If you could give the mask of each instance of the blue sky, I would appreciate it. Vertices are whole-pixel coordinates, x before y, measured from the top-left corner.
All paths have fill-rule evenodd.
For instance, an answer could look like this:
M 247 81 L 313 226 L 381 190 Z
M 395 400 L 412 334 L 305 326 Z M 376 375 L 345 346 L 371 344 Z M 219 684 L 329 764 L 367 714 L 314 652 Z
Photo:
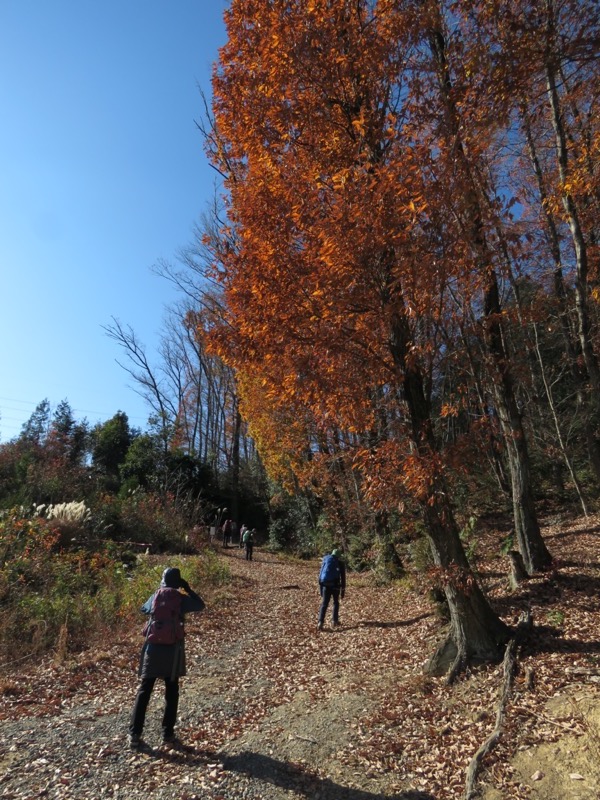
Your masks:
M 213 195 L 216 175 L 208 166 L 195 122 L 202 114 L 199 86 L 209 95 L 211 67 L 225 38 L 222 16 L 226 0 L 0 0 L 0 295 L 0 442 L 15 437 L 38 403 L 47 397 L 53 407 L 67 398 L 79 419 L 106 420 L 120 410 L 127 413 L 132 424 L 144 428 L 149 410 L 131 387 L 129 375 L 116 364 L 120 347 L 101 330 L 114 317 L 133 327 L 151 355 L 157 343 L 166 305 L 178 299 L 174 287 L 150 270 L 160 259 L 176 261 L 177 251 L 191 240 L 192 228 Z

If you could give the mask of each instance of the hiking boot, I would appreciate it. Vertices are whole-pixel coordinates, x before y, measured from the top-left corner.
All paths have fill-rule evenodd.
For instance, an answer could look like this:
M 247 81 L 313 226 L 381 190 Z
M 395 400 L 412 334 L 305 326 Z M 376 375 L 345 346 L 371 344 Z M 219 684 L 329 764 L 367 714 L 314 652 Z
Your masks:
M 129 746 L 132 748 L 139 748 L 142 742 L 141 736 L 137 734 L 130 734 L 129 737 Z
M 169 733 L 171 734 L 164 733 L 162 739 L 163 744 L 170 745 L 176 744 L 179 741 L 174 733 Z
M 323 629 L 323 623 L 320 623 L 320 621 L 317 625 L 317 629 L 318 631 L 322 631 Z

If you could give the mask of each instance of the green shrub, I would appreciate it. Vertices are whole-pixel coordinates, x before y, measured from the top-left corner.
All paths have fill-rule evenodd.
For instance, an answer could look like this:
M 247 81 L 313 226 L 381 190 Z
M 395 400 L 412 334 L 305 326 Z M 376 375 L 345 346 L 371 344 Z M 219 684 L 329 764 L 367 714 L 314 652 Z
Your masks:
M 313 526 L 309 499 L 303 496 L 293 496 L 281 491 L 277 496 L 272 499 L 272 519 L 268 533 L 268 548 L 272 551 L 284 550 L 293 552 L 302 557 L 310 557 L 315 555 L 315 531 Z
M 115 628 L 124 624 L 130 625 L 137 616 L 141 605 L 159 584 L 163 569 L 167 566 L 177 566 L 195 589 L 204 595 L 229 581 L 229 571 L 208 547 L 200 557 L 144 556 L 123 562 L 117 543 L 109 542 L 96 549 L 60 549 L 60 532 L 49 520 L 39 517 L 26 518 L 20 509 L 15 509 L 0 516 L 0 666 L 8 666 L 29 656 L 38 656 L 54 651 L 57 657 L 64 658 L 69 652 L 83 648 L 100 639 L 114 638 Z
M 132 541 L 148 543 L 155 551 L 164 552 L 180 552 L 186 548 L 187 522 L 182 517 L 169 496 L 163 497 L 147 493 L 140 489 L 136 489 L 121 500 L 120 519 L 120 525 L 124 538 Z
M 177 567 L 194 590 L 203 595 L 215 587 L 221 586 L 228 583 L 231 577 L 228 566 L 219 559 L 215 553 L 207 549 L 202 556 L 141 557 L 136 567 L 130 576 L 121 603 L 121 613 L 123 617 L 138 613 L 140 607 L 159 585 L 165 567 Z

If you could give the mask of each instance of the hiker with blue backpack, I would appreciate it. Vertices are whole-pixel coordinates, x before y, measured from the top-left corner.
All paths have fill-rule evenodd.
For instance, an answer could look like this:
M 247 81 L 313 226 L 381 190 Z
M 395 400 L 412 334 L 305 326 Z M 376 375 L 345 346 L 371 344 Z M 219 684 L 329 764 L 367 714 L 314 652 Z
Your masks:
M 185 635 L 184 624 L 184 614 L 202 611 L 206 604 L 181 576 L 179 568 L 166 568 L 163 573 L 159 589 L 149 597 L 140 610 L 150 617 L 144 629 L 145 639 L 140 658 L 139 675 L 140 681 L 129 726 L 129 743 L 132 748 L 140 747 L 147 708 L 157 678 L 163 679 L 165 684 L 165 707 L 162 721 L 163 743 L 174 742 L 174 727 L 176 722 L 179 696 L 179 678 L 186 674 L 184 642 Z
M 319 587 L 322 600 L 320 608 L 317 627 L 319 631 L 323 630 L 325 618 L 330 601 L 333 601 L 332 622 L 333 627 L 339 627 L 339 601 L 345 597 L 346 575 L 345 565 L 340 557 L 341 553 L 339 549 L 333 549 L 331 554 L 325 555 L 322 561 L 319 576 Z

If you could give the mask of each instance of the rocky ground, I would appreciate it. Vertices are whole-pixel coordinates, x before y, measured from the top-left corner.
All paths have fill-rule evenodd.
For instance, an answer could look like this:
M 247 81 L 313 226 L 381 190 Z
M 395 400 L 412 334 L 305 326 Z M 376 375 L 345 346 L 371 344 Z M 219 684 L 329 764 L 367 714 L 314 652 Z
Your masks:
M 61 798 L 239 799 L 283 800 L 454 800 L 464 796 L 466 772 L 472 757 L 494 728 L 502 677 L 501 665 L 472 671 L 452 687 L 423 675 L 423 665 L 441 634 L 441 625 L 414 575 L 391 587 L 377 587 L 370 576 L 350 576 L 339 629 L 316 630 L 318 563 L 282 559 L 257 549 L 253 562 L 246 562 L 238 549 L 222 551 L 234 578 L 204 613 L 189 619 L 188 630 L 188 677 L 182 680 L 178 745 L 166 748 L 160 741 L 161 696 L 157 691 L 149 709 L 143 748 L 132 752 L 127 745 L 127 723 L 135 692 L 139 631 L 63 664 L 17 665 L 0 679 L 0 799 Z M 505 619 L 513 625 L 524 607 L 532 609 L 536 629 L 519 653 L 519 669 L 498 743 L 485 758 L 476 783 L 483 799 L 591 800 L 600 797 L 600 681 L 598 520 L 574 523 L 556 520 L 546 524 L 545 535 L 558 565 L 556 574 L 534 579 L 516 593 L 508 593 L 504 576 L 509 566 L 497 553 L 497 536 L 490 530 L 488 556 L 481 555 L 481 579 Z

